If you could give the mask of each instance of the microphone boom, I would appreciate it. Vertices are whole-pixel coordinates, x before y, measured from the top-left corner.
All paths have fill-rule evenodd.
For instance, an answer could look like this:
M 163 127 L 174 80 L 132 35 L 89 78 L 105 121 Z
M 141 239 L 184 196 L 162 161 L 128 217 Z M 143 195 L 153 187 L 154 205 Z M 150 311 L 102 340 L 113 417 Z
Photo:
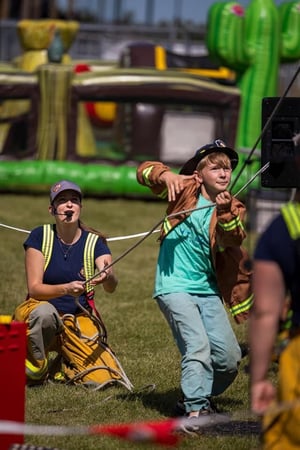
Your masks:
M 55 215 L 67 216 L 65 217 L 70 218 L 73 216 L 73 211 L 69 210 L 71 211 L 67 211 L 63 213 L 57 213 L 56 210 L 52 213 Z

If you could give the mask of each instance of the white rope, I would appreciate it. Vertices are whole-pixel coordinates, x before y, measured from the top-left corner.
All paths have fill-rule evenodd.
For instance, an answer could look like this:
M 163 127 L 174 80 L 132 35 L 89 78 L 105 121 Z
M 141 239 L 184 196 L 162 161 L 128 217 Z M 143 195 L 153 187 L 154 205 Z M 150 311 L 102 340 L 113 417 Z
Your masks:
M 0 226 L 1 226 L 5 228 L 11 229 L 15 231 L 18 231 L 26 233 L 30 234 L 28 233 L 31 233 L 27 230 L 23 230 L 25 229 L 18 228 L 4 224 L 1 223 Z
M 131 235 L 117 237 L 107 238 L 107 241 L 113 241 L 122 240 L 140 237 L 144 236 L 149 233 L 147 232 L 143 232 L 145 233 L 139 233 Z M 18 231 L 29 234 L 30 232 L 30 231 L 23 229 L 0 223 L 0 226 L 6 228 L 11 229 L 15 231 Z M 154 230 L 153 229 L 152 233 L 161 231 L 158 229 Z
M 142 232 L 144 233 L 139 233 L 131 235 L 118 237 L 107 238 L 107 241 L 114 241 L 128 239 L 139 237 L 140 237 L 144 236 L 148 234 L 148 232 Z M 153 230 L 152 233 L 155 233 L 160 231 L 160 229 L 155 229 L 157 230 Z
M 113 241 L 129 239 L 133 238 L 146 236 L 151 234 L 158 231 L 159 233 L 160 229 L 154 229 L 148 232 L 133 234 L 134 235 L 123 236 L 117 237 L 107 238 L 107 241 Z M 265 171 L 269 167 L 270 163 L 268 161 L 261 169 L 257 171 L 243 187 L 237 192 L 233 195 L 236 197 L 259 175 Z M 183 214 L 189 213 L 206 208 L 207 207 L 211 207 L 215 206 L 215 203 L 211 203 L 210 205 L 197 208 L 192 208 L 192 209 L 180 211 L 173 214 L 169 214 L 165 219 L 177 216 Z M 25 232 L 26 233 L 30 233 L 30 231 L 19 228 L 14 227 L 1 223 L 0 222 L 0 226 L 17 231 Z M 163 221 L 163 220 L 159 222 L 161 223 Z

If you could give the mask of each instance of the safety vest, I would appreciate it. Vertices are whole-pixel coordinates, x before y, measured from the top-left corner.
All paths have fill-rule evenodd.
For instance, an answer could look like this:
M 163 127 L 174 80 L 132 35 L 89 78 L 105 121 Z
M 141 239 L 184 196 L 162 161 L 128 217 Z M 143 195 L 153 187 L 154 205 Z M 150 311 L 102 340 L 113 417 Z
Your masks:
M 298 203 L 294 203 L 290 202 L 292 203 L 288 203 L 281 208 L 282 215 L 284 219 L 291 238 L 291 239 L 296 240 L 300 238 L 300 204 Z
M 291 202 L 281 207 L 281 212 L 291 238 L 295 243 L 298 256 L 300 260 L 300 204 Z M 289 310 L 289 314 L 284 324 L 286 329 L 290 328 L 292 324 L 292 312 Z
M 94 274 L 94 253 L 95 247 L 98 237 L 96 234 L 89 232 L 84 247 L 84 269 L 86 280 L 90 279 Z M 45 261 L 44 272 L 48 266 L 51 259 L 55 233 L 54 235 L 53 225 L 48 224 L 43 225 L 43 230 L 42 251 Z M 41 380 L 48 371 L 48 359 L 46 358 L 43 363 L 42 367 L 38 367 L 33 364 L 26 358 L 25 364 L 27 377 L 31 380 L 36 381 Z M 88 283 L 86 283 L 86 300 L 98 318 L 101 322 L 102 328 L 104 331 L 104 339 L 106 339 L 107 333 L 99 313 L 95 307 L 94 298 L 94 288 Z
M 98 239 L 98 235 L 89 232 L 86 241 L 84 249 L 84 271 L 86 280 L 90 279 L 94 274 L 94 252 L 96 243 Z M 51 259 L 53 248 L 54 238 L 54 234 L 53 225 L 49 224 L 45 224 L 43 227 L 43 231 L 42 252 L 44 256 L 45 260 L 44 271 L 46 270 Z M 93 287 L 90 283 L 86 283 L 86 293 L 93 291 Z

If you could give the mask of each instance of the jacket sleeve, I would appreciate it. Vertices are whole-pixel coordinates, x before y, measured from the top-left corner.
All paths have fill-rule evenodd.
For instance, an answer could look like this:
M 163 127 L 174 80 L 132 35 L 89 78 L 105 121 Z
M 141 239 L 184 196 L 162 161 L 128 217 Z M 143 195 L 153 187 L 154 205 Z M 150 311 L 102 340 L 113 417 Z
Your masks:
M 240 324 L 248 319 L 250 310 L 253 302 L 253 295 L 251 283 L 252 271 L 250 258 L 247 251 L 242 247 L 235 247 L 227 247 L 223 252 L 219 252 L 216 257 L 216 272 L 218 283 L 221 288 L 221 293 L 225 303 L 236 323 Z
M 220 209 L 216 208 L 217 221 L 216 232 L 216 241 L 221 252 L 224 248 L 231 246 L 240 246 L 245 238 L 246 234 L 244 227 L 243 220 L 245 216 L 246 210 L 245 206 L 238 200 L 233 197 L 232 202 L 230 208 L 225 209 Z
M 137 181 L 142 185 L 149 187 L 154 194 L 159 197 L 163 199 L 167 197 L 167 188 L 165 184 L 160 182 L 160 175 L 166 171 L 170 171 L 169 167 L 160 162 L 154 161 L 146 161 L 138 166 L 137 171 Z

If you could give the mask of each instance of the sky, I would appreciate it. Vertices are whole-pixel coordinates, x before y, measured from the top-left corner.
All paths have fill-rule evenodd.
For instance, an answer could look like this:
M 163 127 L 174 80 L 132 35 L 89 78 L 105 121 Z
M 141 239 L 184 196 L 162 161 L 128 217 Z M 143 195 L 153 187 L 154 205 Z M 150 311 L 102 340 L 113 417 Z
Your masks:
M 154 22 L 155 22 L 165 19 L 171 20 L 170 19 L 174 13 L 174 9 L 180 11 L 185 20 L 192 20 L 202 24 L 206 23 L 208 11 L 212 4 L 216 3 L 216 0 L 154 0 L 156 4 Z M 101 14 L 108 17 L 112 17 L 112 12 L 115 4 L 115 0 L 90 0 L 87 2 L 84 0 L 76 0 L 77 5 L 83 5 L 95 14 L 100 16 Z M 135 18 L 135 22 L 143 22 L 145 13 L 145 8 L 146 0 L 121 0 L 121 7 L 125 9 L 134 11 Z M 251 0 L 240 0 L 236 2 L 246 8 L 250 4 Z M 67 7 L 68 0 L 58 0 L 58 4 L 65 8 Z M 284 2 L 284 0 L 272 0 L 278 5 Z
M 210 6 L 217 2 L 215 0 L 183 0 L 181 8 L 184 14 L 185 18 L 193 20 L 197 16 L 202 21 L 200 22 L 205 24 L 208 12 Z M 168 10 L 169 5 L 168 4 L 170 1 L 173 5 L 173 0 L 164 0 L 160 2 L 160 10 L 166 15 Z M 250 0 L 240 0 L 236 2 L 245 7 L 249 6 Z M 138 5 L 140 2 L 140 0 L 130 0 L 131 3 L 135 3 Z M 283 2 L 282 0 L 273 0 L 275 4 L 279 4 Z M 181 0 L 177 0 L 178 4 Z M 130 1 L 128 0 L 121 0 L 124 1 Z

